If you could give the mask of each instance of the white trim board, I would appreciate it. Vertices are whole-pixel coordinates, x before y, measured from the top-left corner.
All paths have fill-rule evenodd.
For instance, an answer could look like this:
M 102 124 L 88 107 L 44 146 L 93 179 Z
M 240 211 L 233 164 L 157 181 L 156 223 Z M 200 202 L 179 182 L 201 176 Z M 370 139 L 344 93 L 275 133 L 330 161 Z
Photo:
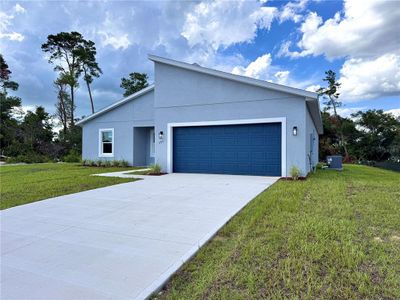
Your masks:
M 176 127 L 204 126 L 223 125 L 232 125 L 249 124 L 272 123 L 281 123 L 281 177 L 287 177 L 286 167 L 287 155 L 286 151 L 287 147 L 286 124 L 286 117 L 280 117 L 278 118 L 247 119 L 229 120 L 210 121 L 192 122 L 188 122 L 168 123 L 167 126 L 167 172 L 172 174 L 173 170 L 173 128 Z

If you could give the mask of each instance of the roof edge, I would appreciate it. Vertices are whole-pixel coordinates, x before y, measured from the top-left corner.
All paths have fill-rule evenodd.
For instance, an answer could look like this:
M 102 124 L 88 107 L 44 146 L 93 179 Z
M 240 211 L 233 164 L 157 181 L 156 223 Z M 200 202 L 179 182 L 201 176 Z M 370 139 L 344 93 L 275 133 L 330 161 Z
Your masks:
M 165 58 L 158 56 L 149 54 L 148 59 L 154 62 L 162 63 L 181 68 L 202 73 L 231 80 L 237 81 L 243 83 L 265 88 L 286 93 L 292 94 L 313 99 L 317 99 L 318 95 L 317 93 L 304 90 L 284 85 L 274 83 L 249 77 L 229 73 L 213 69 L 200 66 L 196 64 L 191 64 L 171 59 Z
M 139 97 L 153 90 L 155 86 L 156 85 L 152 84 L 145 88 L 120 100 L 108 106 L 103 108 L 96 112 L 92 114 L 77 122 L 76 123 L 78 126 L 83 124 L 107 112 L 126 103 Z

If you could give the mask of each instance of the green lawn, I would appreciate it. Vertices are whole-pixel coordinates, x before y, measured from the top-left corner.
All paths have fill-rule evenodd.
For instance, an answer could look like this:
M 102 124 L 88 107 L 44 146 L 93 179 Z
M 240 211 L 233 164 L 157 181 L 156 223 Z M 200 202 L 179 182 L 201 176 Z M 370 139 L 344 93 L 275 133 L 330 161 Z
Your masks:
M 38 164 L 11 166 L 0 166 L 0 209 L 3 209 L 36 201 L 48 198 L 77 192 L 102 187 L 136 180 L 137 179 L 112 178 L 108 177 L 88 176 L 92 174 L 128 170 L 132 170 L 135 168 L 106 168 L 84 167 L 77 164 L 61 163 L 49 163 L 45 164 Z
M 161 293 L 156 296 L 157 299 L 319 299 L 400 299 L 400 173 L 362 166 L 346 165 L 343 172 L 320 170 L 305 181 L 280 181 L 258 196 L 237 215 L 176 274 Z

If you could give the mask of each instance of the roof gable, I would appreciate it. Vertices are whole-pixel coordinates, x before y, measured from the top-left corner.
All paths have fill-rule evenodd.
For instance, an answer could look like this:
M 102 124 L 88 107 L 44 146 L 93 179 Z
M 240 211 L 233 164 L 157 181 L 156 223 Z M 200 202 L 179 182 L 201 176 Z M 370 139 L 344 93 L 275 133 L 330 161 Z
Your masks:
M 269 82 L 244 76 L 237 75 L 229 73 L 208 68 L 202 67 L 197 64 L 191 64 L 165 58 L 153 55 L 149 55 L 148 58 L 154 62 L 164 64 L 178 68 L 209 75 L 245 84 L 285 93 L 297 96 L 304 98 L 307 106 L 310 110 L 311 116 L 315 126 L 319 134 L 323 134 L 323 126 L 318 97 L 317 93 L 304 90 L 283 85 Z
M 153 84 L 139 91 L 120 100 L 108 106 L 81 120 L 76 123 L 76 125 L 81 125 L 105 113 L 124 104 L 137 98 L 153 90 L 154 90 L 154 84 Z
M 202 67 L 197 64 L 191 64 L 178 61 L 157 56 L 153 55 L 149 55 L 148 58 L 152 61 L 169 65 L 185 69 L 218 77 L 235 81 L 251 85 L 265 88 L 295 95 L 305 97 L 312 99 L 317 99 L 318 97 L 317 93 L 295 88 L 266 81 L 229 73 L 208 68 Z

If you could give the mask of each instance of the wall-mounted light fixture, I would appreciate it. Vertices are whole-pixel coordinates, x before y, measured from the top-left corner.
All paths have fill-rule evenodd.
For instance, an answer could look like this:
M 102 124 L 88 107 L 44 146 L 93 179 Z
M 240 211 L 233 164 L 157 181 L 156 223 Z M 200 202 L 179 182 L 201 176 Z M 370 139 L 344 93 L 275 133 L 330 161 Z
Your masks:
M 160 141 L 162 141 L 164 137 L 164 135 L 163 131 L 160 131 L 158 136 Z
M 292 134 L 293 132 L 293 136 L 297 136 L 298 130 L 297 126 L 294 126 L 293 129 Z

